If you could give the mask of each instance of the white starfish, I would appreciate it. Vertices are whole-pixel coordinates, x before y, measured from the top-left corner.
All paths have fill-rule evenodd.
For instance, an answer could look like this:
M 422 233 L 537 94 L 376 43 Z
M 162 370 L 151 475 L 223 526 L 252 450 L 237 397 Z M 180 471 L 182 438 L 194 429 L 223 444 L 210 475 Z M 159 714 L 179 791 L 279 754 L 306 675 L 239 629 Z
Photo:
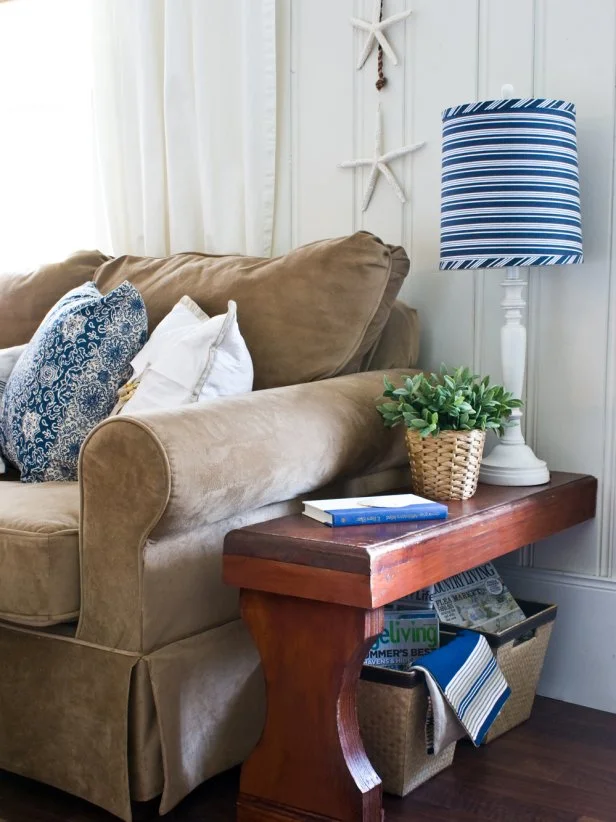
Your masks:
M 425 141 L 409 145 L 383 153 L 382 140 L 382 126 L 380 104 L 377 109 L 375 147 L 374 157 L 369 158 L 345 161 L 339 164 L 339 168 L 355 168 L 363 166 L 372 166 L 362 204 L 362 211 L 366 211 L 372 197 L 379 174 L 381 172 L 402 203 L 406 202 L 405 194 L 387 164 L 397 158 L 415 151 L 424 145 Z
M 398 60 L 390 44 L 383 33 L 385 29 L 396 23 L 408 18 L 411 14 L 411 10 L 407 10 L 393 15 L 383 20 L 379 20 L 380 14 L 380 0 L 374 0 L 373 13 L 373 18 L 371 22 L 356 18 L 351 18 L 351 22 L 353 26 L 368 32 L 368 37 L 358 62 L 357 69 L 359 69 L 363 66 L 377 41 L 383 49 L 383 51 L 394 64 L 398 65 Z

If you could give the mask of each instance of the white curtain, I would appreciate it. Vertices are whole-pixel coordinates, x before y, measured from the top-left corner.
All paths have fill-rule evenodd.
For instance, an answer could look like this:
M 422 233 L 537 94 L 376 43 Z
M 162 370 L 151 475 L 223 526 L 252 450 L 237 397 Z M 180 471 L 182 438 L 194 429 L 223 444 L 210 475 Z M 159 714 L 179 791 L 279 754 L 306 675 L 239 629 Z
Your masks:
M 0 3 L 0 270 L 28 270 L 39 264 L 63 258 L 78 249 L 95 247 L 100 239 L 96 232 L 92 118 L 92 79 L 89 31 L 91 26 L 90 3 L 80 0 L 22 0 L 12 3 Z
M 114 254 L 129 253 L 162 256 L 180 251 L 234 252 L 268 256 L 272 249 L 276 148 L 276 59 L 275 0 L 94 0 L 94 104 L 97 153 L 103 207 L 111 248 Z

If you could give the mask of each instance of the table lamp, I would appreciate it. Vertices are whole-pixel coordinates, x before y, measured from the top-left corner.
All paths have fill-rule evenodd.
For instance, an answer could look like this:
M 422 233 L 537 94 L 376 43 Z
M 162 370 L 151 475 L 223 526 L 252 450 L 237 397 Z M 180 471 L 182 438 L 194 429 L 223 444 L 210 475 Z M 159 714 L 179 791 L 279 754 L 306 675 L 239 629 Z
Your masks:
M 516 396 L 522 396 L 526 356 L 526 331 L 523 320 L 525 282 L 520 277 L 519 267 L 581 263 L 583 259 L 577 152 L 575 105 L 561 100 L 511 97 L 512 87 L 503 86 L 503 99 L 471 103 L 448 108 L 443 113 L 441 234 L 441 269 L 505 268 L 503 308 L 505 320 L 501 332 L 502 377 L 505 388 Z M 492 451 L 481 463 L 480 481 L 495 485 L 539 485 L 549 481 L 549 472 L 545 462 L 537 458 L 525 441 L 521 429 L 522 410 L 516 409 L 510 416 L 510 425 Z

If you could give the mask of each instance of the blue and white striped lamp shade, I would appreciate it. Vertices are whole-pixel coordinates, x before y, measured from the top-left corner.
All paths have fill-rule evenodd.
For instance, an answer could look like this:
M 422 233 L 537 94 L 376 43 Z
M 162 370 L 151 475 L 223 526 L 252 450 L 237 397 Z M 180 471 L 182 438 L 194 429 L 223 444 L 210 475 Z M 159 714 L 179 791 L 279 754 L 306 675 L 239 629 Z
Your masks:
M 575 107 L 572 103 L 548 99 L 502 99 L 452 107 L 443 112 L 441 228 L 441 269 L 463 269 L 580 263 L 583 259 L 577 152 Z

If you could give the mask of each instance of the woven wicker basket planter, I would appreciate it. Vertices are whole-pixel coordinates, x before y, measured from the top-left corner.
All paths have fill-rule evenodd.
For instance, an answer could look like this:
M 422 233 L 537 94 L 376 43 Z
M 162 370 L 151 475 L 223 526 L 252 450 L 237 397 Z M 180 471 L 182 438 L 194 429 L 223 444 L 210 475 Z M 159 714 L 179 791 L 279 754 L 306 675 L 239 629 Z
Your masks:
M 400 796 L 404 796 L 451 764 L 454 758 L 455 742 L 437 756 L 426 754 L 425 725 L 427 706 L 427 691 L 421 674 L 387 670 L 364 666 L 358 689 L 358 715 L 361 734 L 366 752 L 374 768 L 382 781 L 384 791 Z
M 423 438 L 415 430 L 407 429 L 406 440 L 410 464 L 412 489 L 418 494 L 432 499 L 451 500 L 468 500 L 476 492 L 483 449 L 485 441 L 485 432 L 480 430 L 462 431 L 443 431 L 437 437 L 430 436 Z
M 484 634 L 511 689 L 511 695 L 487 734 L 483 744 L 488 743 L 525 721 L 530 717 L 548 645 L 557 611 L 558 606 L 519 601 L 520 606 L 528 618 L 523 622 L 499 634 L 491 633 Z M 441 627 L 444 633 L 463 630 L 443 623 Z

